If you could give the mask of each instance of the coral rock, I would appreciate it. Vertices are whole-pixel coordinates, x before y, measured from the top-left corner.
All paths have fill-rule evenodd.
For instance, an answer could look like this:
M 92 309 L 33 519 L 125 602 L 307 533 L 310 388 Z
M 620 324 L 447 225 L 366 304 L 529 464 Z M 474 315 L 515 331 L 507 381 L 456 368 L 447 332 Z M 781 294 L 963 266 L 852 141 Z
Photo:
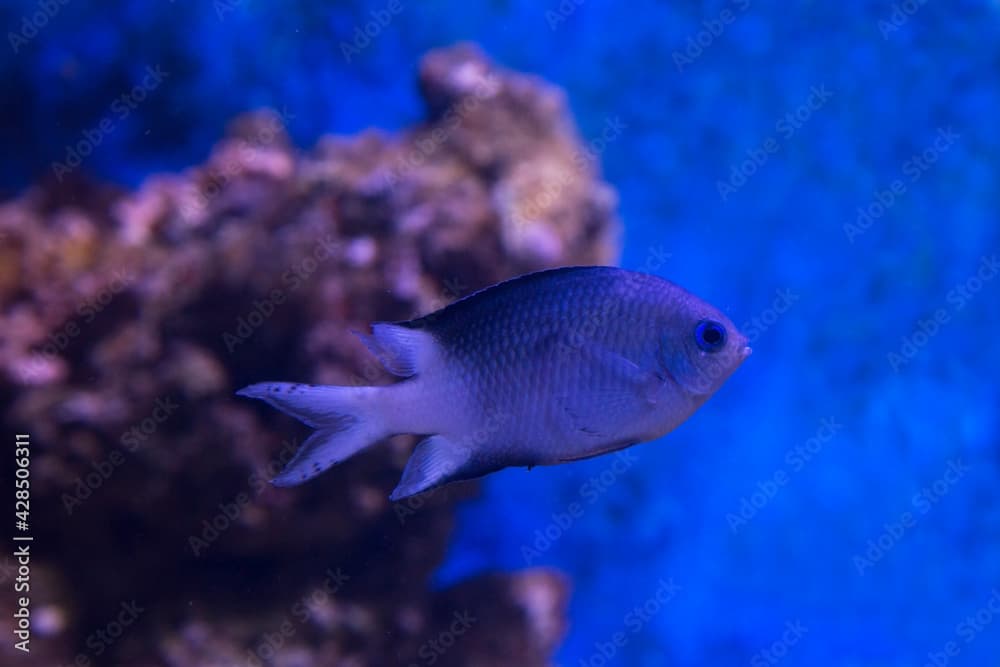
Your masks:
M 86 182 L 34 188 L 0 207 L 0 402 L 5 429 L 32 434 L 33 532 L 39 544 L 37 589 L 37 632 L 48 633 L 47 664 L 97 659 L 86 639 L 120 617 L 124 603 L 143 609 L 103 651 L 102 664 L 168 665 L 265 664 L 269 665 L 392 664 L 408 659 L 422 660 L 431 639 L 456 630 L 455 614 L 466 611 L 477 619 L 437 658 L 440 665 L 545 665 L 562 636 L 568 588 L 562 577 L 545 570 L 480 576 L 447 591 L 431 592 L 428 578 L 443 556 L 457 502 L 475 492 L 476 483 L 458 484 L 394 506 L 387 499 L 415 439 L 395 438 L 301 487 L 277 490 L 268 484 L 307 432 L 286 417 L 234 396 L 235 388 L 264 379 L 378 384 L 391 381 L 349 332 L 371 322 L 413 317 L 501 279 L 550 265 L 613 262 L 618 253 L 614 197 L 579 143 L 560 92 L 536 79 L 501 70 L 470 46 L 428 54 L 419 74 L 429 111 L 426 122 L 396 137 L 372 131 L 353 137 L 326 137 L 308 154 L 291 147 L 278 114 L 263 111 L 238 118 L 205 164 L 176 175 L 153 176 L 134 193 Z

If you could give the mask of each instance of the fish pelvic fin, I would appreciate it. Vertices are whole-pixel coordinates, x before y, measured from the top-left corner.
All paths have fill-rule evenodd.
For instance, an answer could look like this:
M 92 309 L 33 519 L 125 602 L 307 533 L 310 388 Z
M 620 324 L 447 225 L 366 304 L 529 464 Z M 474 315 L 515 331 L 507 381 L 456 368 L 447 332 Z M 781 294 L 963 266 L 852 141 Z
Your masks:
M 388 372 L 399 377 L 407 378 L 416 375 L 427 362 L 428 355 L 434 348 L 433 336 L 427 331 L 390 323 L 381 322 L 373 324 L 371 335 L 355 331 L 355 334 L 378 359 Z
M 352 387 L 309 385 L 290 383 L 259 383 L 244 388 L 236 393 L 241 396 L 259 399 L 317 429 L 302 445 L 284 469 L 271 482 L 277 486 L 291 486 L 303 483 L 391 434 L 380 414 L 381 387 Z

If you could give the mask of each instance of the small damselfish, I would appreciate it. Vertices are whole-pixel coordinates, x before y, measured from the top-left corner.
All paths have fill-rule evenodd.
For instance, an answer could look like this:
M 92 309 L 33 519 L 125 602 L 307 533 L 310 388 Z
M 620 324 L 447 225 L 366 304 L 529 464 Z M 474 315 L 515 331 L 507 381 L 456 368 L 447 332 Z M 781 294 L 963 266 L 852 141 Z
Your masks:
M 476 478 L 507 467 L 551 465 L 597 456 L 655 439 L 677 428 L 715 392 L 751 353 L 746 337 L 718 310 L 682 288 L 659 277 L 611 267 L 567 267 L 528 274 L 488 287 L 426 316 L 409 321 L 374 324 L 372 334 L 357 334 L 384 367 L 403 380 L 386 386 L 323 386 L 276 382 L 253 384 L 237 394 L 262 400 L 316 429 L 272 483 L 281 486 L 298 485 L 394 433 L 427 436 L 416 446 L 390 499 L 397 500 L 455 481 Z

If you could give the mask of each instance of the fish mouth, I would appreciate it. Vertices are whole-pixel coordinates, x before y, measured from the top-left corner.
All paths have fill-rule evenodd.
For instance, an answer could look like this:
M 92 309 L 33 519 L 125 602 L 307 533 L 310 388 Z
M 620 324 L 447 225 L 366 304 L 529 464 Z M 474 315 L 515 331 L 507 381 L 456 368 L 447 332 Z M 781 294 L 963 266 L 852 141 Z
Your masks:
M 745 345 L 740 352 L 741 359 L 744 360 L 748 358 L 752 353 L 752 349 L 749 345 Z

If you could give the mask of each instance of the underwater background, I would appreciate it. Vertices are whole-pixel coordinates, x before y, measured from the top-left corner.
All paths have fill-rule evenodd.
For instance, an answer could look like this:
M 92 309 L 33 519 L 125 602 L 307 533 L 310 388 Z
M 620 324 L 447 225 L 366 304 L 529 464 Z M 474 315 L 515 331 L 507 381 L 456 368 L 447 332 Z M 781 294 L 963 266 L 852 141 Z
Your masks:
M 71 146 L 89 143 L 73 198 L 103 182 L 133 190 L 154 174 L 180 172 L 206 159 L 234 117 L 256 109 L 274 109 L 295 147 L 312 147 L 324 134 L 351 136 L 376 127 L 391 133 L 421 124 L 428 113 L 414 80 L 420 59 L 434 49 L 470 41 L 501 66 L 561 87 L 579 136 L 614 191 L 622 235 L 591 256 L 674 280 L 726 312 L 751 338 L 754 354 L 714 398 L 672 435 L 628 450 L 629 458 L 603 457 L 570 465 L 495 473 L 462 498 L 441 560 L 430 559 L 435 590 L 445 590 L 476 575 L 544 567 L 563 573 L 569 586 L 567 626 L 550 659 L 560 665 L 826 665 L 874 667 L 1000 664 L 1000 286 L 1000 5 L 994 0 L 814 3 L 741 0 L 726 2 L 406 2 L 121 1 L 98 3 L 14 1 L 0 8 L 6 43 L 0 52 L 2 191 L 9 201 L 37 183 L 63 183 L 54 164 L 71 162 Z M 262 583 L 236 548 L 214 565 L 253 598 L 265 596 L 283 582 Z M 265 363 L 217 388 L 222 397 L 253 379 L 315 379 Z M 147 664 L 104 661 L 82 645 L 89 631 L 111 617 L 95 611 L 69 643 L 98 664 Z M 268 342 L 260 337 L 240 346 L 247 360 L 266 354 Z M 194 524 L 181 508 L 160 507 L 161 521 Z M 6 414 L 8 430 L 32 423 L 22 410 Z M 334 484 L 329 475 L 311 484 L 309 503 Z M 63 573 L 70 582 L 94 576 L 81 566 Z M 0 393 L 11 405 L 22 388 L 12 381 Z M 324 522 L 301 519 L 302 530 L 323 531 Z M 364 542 L 372 548 L 392 538 L 375 533 Z M 280 544 L 267 548 L 271 560 L 282 560 Z M 446 658 L 430 652 L 415 665 Z M 445 291 L 457 297 L 478 284 Z M 294 533 L 297 512 L 283 516 Z M 278 434 L 291 423 L 271 421 Z

